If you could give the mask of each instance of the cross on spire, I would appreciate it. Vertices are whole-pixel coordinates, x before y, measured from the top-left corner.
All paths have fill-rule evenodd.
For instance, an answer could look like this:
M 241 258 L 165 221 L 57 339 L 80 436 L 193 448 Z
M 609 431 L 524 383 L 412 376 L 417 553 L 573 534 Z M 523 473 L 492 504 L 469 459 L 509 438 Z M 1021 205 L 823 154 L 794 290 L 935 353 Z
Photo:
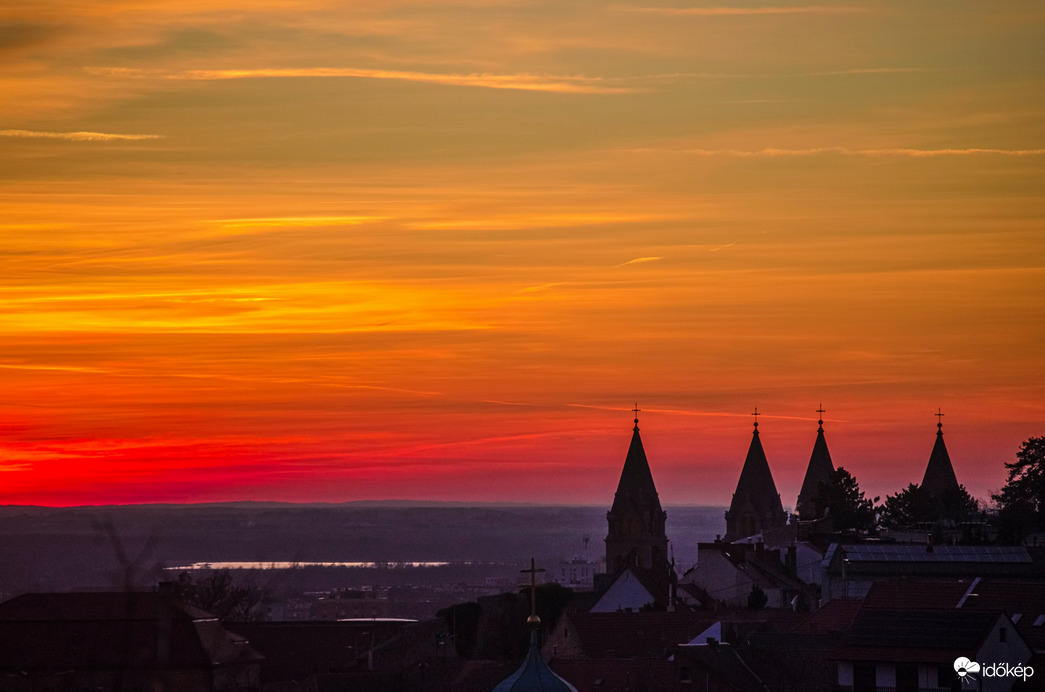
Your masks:
M 760 415 L 764 415 L 759 413 L 756 406 L 752 415 L 756 417 L 755 418 L 754 426 L 757 430 L 758 424 L 757 417 Z
M 636 401 L 635 406 L 632 411 L 635 415 L 634 422 L 635 426 L 634 430 L 638 430 L 638 418 L 637 414 L 642 410 L 638 408 Z
M 938 408 L 938 413 L 934 414 L 938 419 L 938 431 L 942 432 L 942 418 L 945 414 L 942 413 L 942 408 Z
M 822 430 L 822 426 L 823 422 L 822 418 L 822 414 L 826 412 L 822 407 L 822 402 L 816 411 L 819 415 L 818 425 L 820 426 L 820 430 Z
M 535 563 L 535 559 L 531 556 L 531 561 L 530 568 L 521 570 L 521 573 L 530 573 L 530 582 L 529 586 L 531 591 L 531 614 L 527 621 L 528 625 L 535 628 L 540 626 L 540 620 L 536 613 L 536 574 L 547 571 L 542 568 L 536 568 Z

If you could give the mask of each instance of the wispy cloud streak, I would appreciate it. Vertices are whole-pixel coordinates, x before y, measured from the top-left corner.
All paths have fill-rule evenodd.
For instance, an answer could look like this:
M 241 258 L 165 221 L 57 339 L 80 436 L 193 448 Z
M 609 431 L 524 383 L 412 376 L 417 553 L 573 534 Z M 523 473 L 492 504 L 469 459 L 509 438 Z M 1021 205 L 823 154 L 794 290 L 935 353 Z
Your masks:
M 604 78 L 580 76 L 547 76 L 524 73 L 516 74 L 500 74 L 478 73 L 465 74 L 451 73 L 433 73 L 356 68 L 290 68 L 157 71 L 128 68 L 90 67 L 86 71 L 101 76 L 136 78 L 154 78 L 170 80 L 203 81 L 267 78 L 355 78 L 397 80 L 447 85 L 563 93 L 598 94 L 632 93 L 635 89 L 607 85 Z
M 771 15 L 808 14 L 842 14 L 866 12 L 867 8 L 857 7 L 805 6 L 793 6 L 789 7 L 697 7 L 681 8 L 659 7 L 635 8 L 619 8 L 625 11 L 650 14 L 656 14 L 672 16 L 748 16 Z
M 71 372 L 95 374 L 108 374 L 108 371 L 96 368 L 87 367 L 65 366 L 31 365 L 25 364 L 0 364 L 0 368 L 16 370 L 49 371 Z
M 653 152 L 678 153 L 709 157 L 724 156 L 747 158 L 756 157 L 797 157 L 833 154 L 848 156 L 878 157 L 901 156 L 920 158 L 978 155 L 994 155 L 1024 157 L 1045 155 L 1045 149 L 953 148 L 941 149 L 893 148 L 879 148 L 857 149 L 841 147 L 816 147 L 800 149 L 768 148 L 756 150 L 718 149 L 696 149 L 674 150 L 650 148 L 632 150 L 638 152 Z
M 879 67 L 875 68 L 857 68 L 851 69 L 804 73 L 799 76 L 834 76 L 857 75 L 896 74 L 917 74 L 926 73 L 949 72 L 954 70 L 947 68 L 903 67 Z
M 660 260 L 663 258 L 661 257 L 640 257 L 621 263 L 615 267 L 621 267 L 629 265 L 650 262 Z
M 71 141 L 136 141 L 162 139 L 164 135 L 148 134 L 118 134 L 86 131 L 66 132 L 52 132 L 15 129 L 0 130 L 0 136 L 6 137 L 29 138 L 57 139 Z
M 308 227 L 356 225 L 383 220 L 387 217 L 365 216 L 298 216 L 296 217 L 270 217 L 225 219 L 214 222 L 226 228 L 245 228 L 286 227 L 290 226 L 297 227 Z

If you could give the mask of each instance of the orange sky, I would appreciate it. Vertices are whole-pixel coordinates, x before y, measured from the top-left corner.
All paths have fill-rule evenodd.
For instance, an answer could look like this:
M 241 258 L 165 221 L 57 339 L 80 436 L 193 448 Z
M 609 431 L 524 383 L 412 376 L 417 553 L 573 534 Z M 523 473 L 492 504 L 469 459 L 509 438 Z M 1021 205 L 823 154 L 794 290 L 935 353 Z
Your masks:
M 319 0 L 14 1 L 0 11 L 0 503 L 65 504 L 246 499 L 309 501 L 397 498 L 609 504 L 630 438 L 632 401 L 640 402 L 643 437 L 662 498 L 669 503 L 727 504 L 749 442 L 753 407 L 785 507 L 793 505 L 815 435 L 817 405 L 823 403 L 831 453 L 873 497 L 919 482 L 934 439 L 937 406 L 959 480 L 981 499 L 1000 487 L 1021 440 L 1045 433 L 1045 12 L 1040 2 L 694 3 L 489 1 L 348 3 Z

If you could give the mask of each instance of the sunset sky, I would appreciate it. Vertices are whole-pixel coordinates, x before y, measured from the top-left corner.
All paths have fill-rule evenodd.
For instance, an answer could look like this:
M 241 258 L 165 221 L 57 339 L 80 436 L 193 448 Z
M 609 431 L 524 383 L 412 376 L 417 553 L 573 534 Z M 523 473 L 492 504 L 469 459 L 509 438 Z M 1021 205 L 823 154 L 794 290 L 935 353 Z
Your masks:
M 441 0 L 4 0 L 0 10 L 0 504 L 75 504 L 247 500 L 328 501 L 393 498 L 609 505 L 630 440 L 633 402 L 663 502 L 727 505 L 750 440 L 752 412 L 758 406 L 761 437 L 785 507 L 793 507 L 813 443 L 820 403 L 833 460 L 853 472 L 869 496 L 885 496 L 921 479 L 935 437 L 938 407 L 958 479 L 979 499 L 1000 488 L 1020 442 L 1045 433 L 1045 9 L 1042 1 L 892 0 L 780 2 Z

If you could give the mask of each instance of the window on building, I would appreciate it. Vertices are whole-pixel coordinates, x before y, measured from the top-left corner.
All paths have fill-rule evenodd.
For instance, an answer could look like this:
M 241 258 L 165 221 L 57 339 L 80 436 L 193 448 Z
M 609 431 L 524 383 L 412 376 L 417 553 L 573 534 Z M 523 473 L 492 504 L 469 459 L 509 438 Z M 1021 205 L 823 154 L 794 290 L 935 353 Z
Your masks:
M 896 669 L 896 692 L 918 692 L 919 687 L 918 682 L 918 669 L 917 665 L 911 664 L 899 664 Z
M 876 666 L 872 664 L 856 664 L 853 670 L 853 692 L 877 692 Z
M 940 665 L 937 671 L 937 688 L 943 690 L 949 690 L 952 692 L 962 692 L 962 683 L 959 677 L 950 665 Z

